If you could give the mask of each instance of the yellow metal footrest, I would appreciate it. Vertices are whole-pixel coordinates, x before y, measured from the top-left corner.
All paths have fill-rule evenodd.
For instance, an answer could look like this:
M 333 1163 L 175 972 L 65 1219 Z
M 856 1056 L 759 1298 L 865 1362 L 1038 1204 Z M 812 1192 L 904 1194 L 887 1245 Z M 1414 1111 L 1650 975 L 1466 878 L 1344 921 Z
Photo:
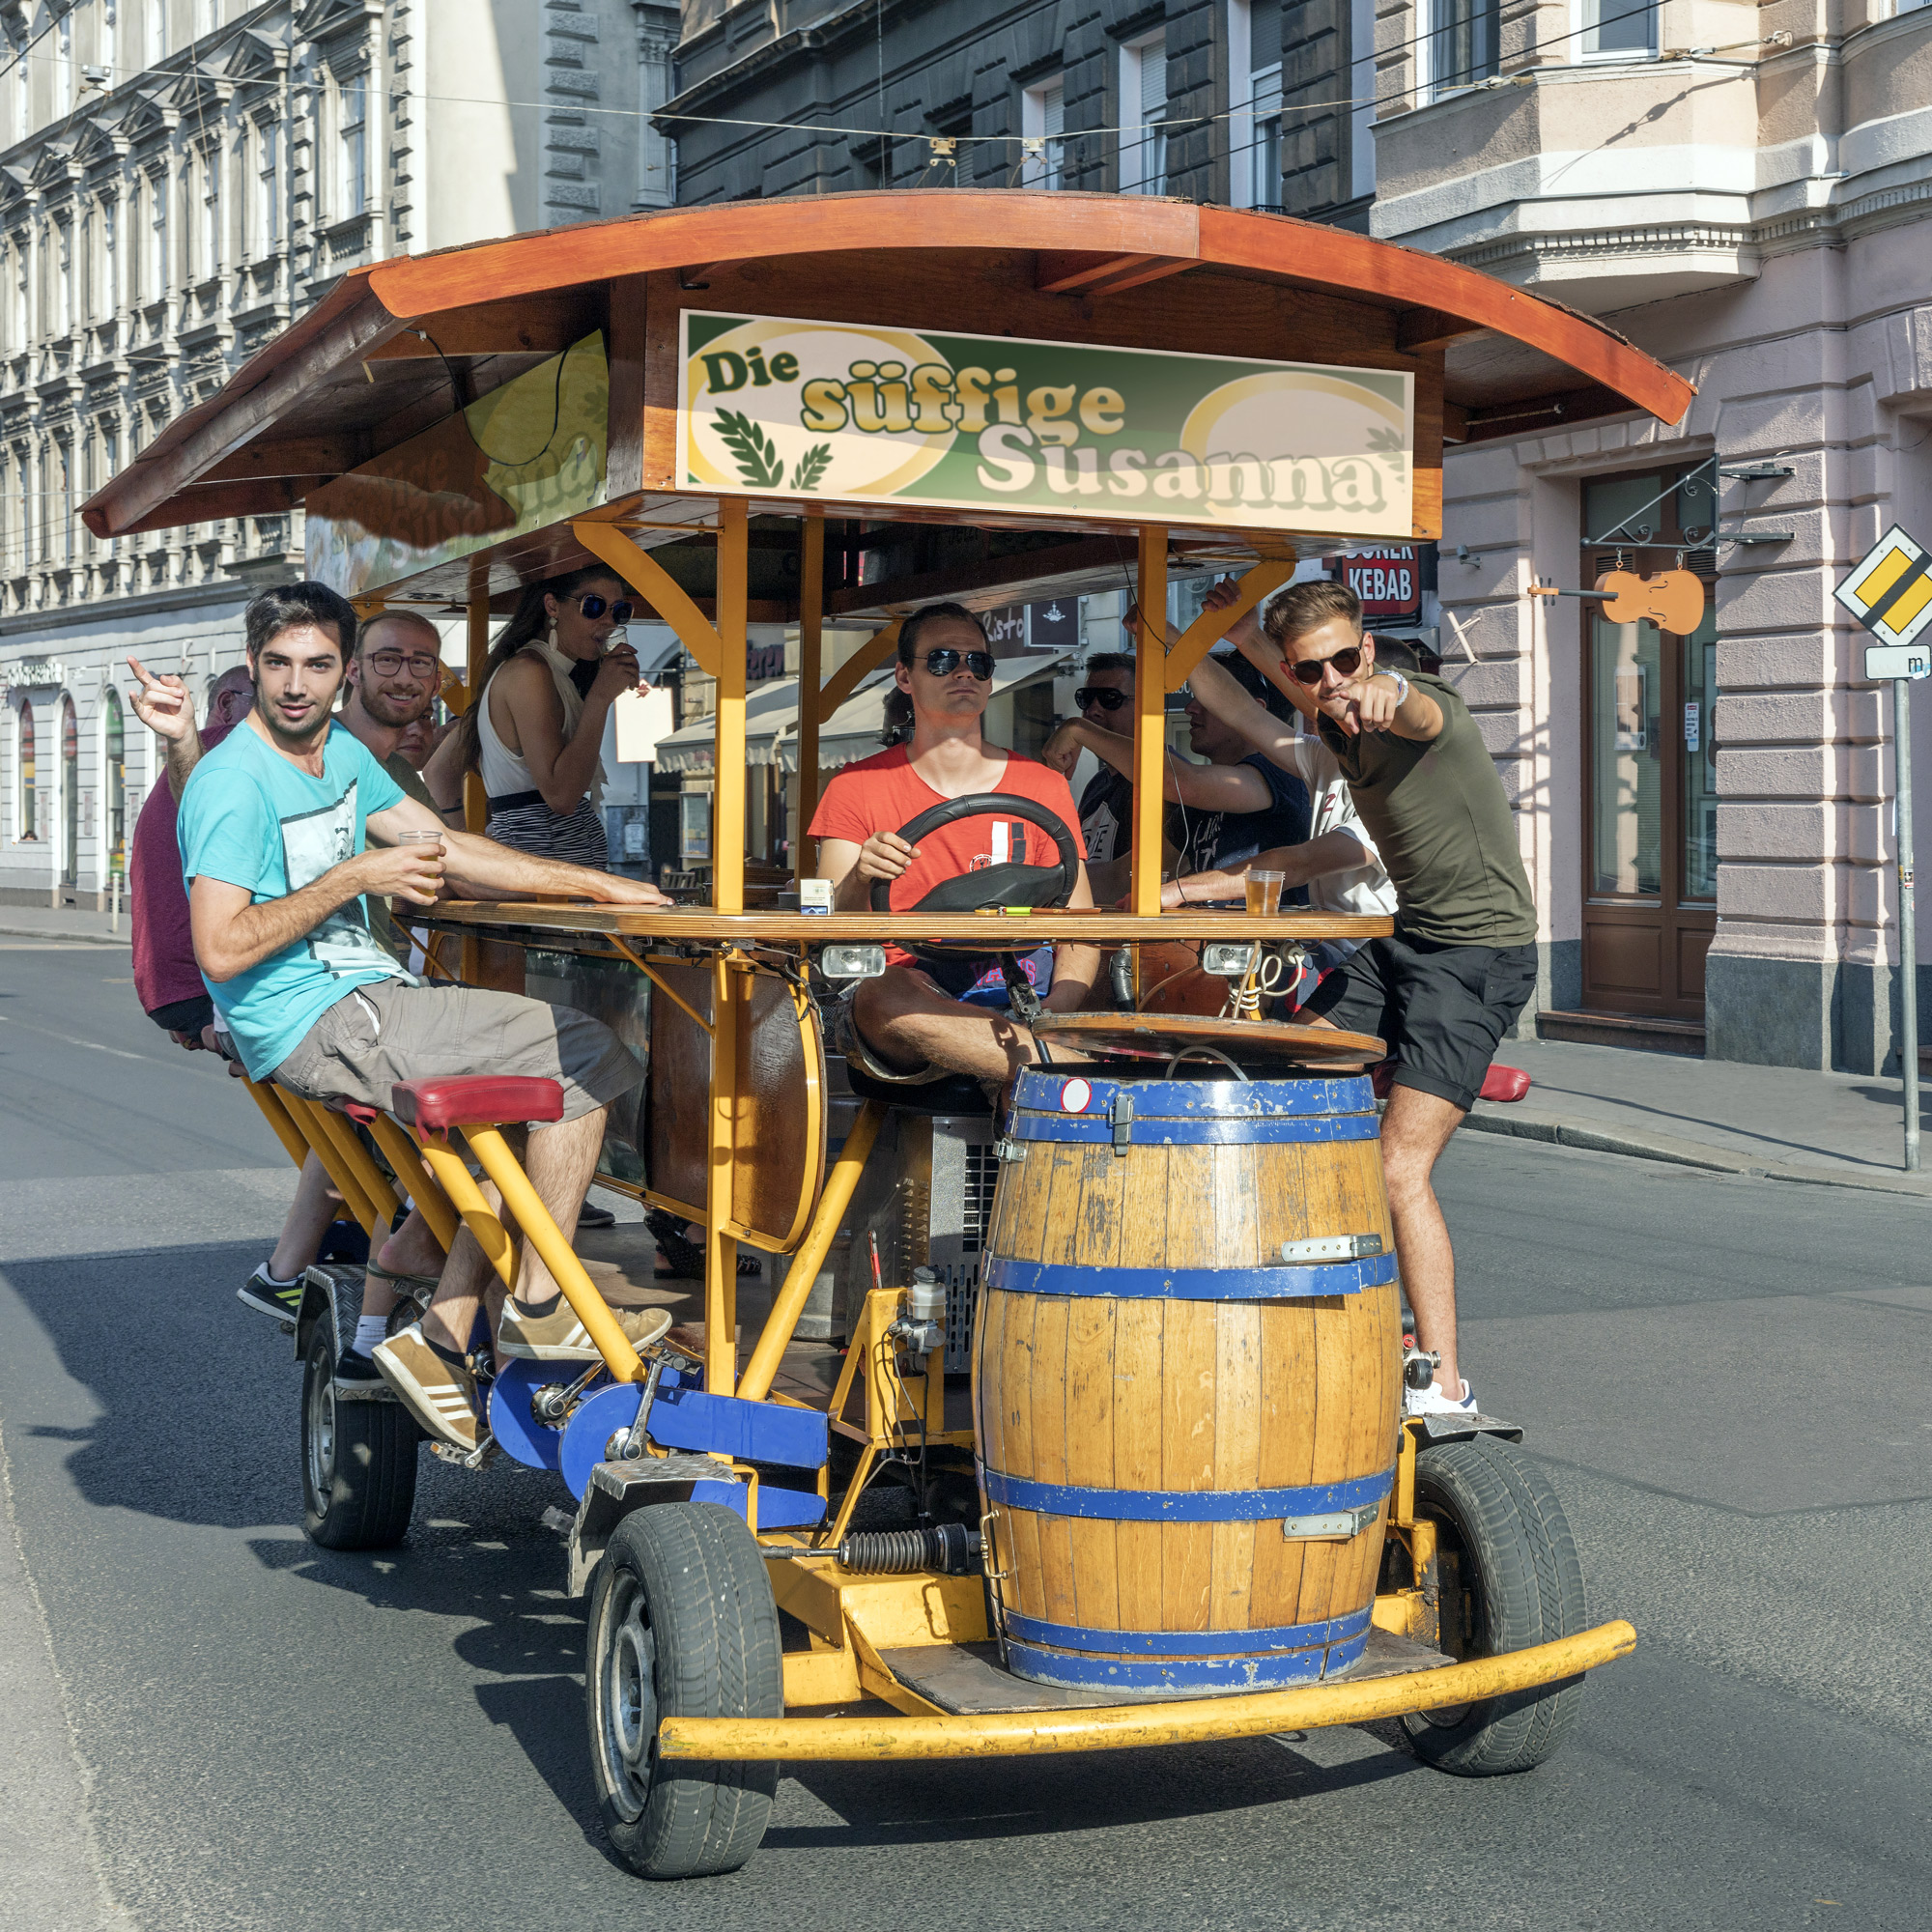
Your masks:
M 1203 1742 L 1363 1722 L 1491 1698 L 1571 1677 L 1632 1652 L 1636 1638 L 1633 1626 L 1619 1619 L 1568 1638 L 1506 1655 L 1396 1676 L 1242 1696 L 1068 1711 L 960 1716 L 799 1718 L 775 1719 L 669 1718 L 660 1727 L 660 1755 L 667 1760 L 751 1761 L 857 1761 L 1044 1754 Z

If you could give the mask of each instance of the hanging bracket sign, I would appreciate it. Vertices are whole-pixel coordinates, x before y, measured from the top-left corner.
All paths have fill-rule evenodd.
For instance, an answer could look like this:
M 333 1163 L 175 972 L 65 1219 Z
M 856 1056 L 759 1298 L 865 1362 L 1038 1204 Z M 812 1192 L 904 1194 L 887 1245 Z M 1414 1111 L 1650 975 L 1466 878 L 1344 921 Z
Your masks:
M 1413 376 L 1401 371 L 1291 363 L 687 310 L 682 314 L 676 473 L 680 487 L 725 494 L 1026 513 L 1056 517 L 1408 539 L 1413 533 Z
M 1922 646 L 1914 643 L 1932 622 L 1932 557 L 1898 526 L 1893 525 L 1835 589 L 1834 597 L 1878 641 L 1866 649 L 1864 676 L 1868 679 L 1920 679 L 1932 674 L 1932 639 Z

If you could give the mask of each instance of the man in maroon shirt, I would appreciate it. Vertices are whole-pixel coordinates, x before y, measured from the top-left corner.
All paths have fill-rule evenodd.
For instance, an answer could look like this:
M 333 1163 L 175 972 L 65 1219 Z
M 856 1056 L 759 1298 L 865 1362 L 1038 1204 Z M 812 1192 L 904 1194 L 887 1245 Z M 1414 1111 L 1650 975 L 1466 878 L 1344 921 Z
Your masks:
M 159 738 L 168 758 L 167 780 L 154 786 L 136 821 L 128 865 L 133 980 L 143 1009 L 182 1046 L 194 1050 L 213 1043 L 202 1037 L 213 1022 L 213 1005 L 195 959 L 190 936 L 188 907 L 176 832 L 177 800 L 185 770 L 177 775 L 175 742 Z M 215 680 L 207 723 L 199 734 L 201 751 L 212 750 L 247 715 L 255 700 L 252 681 L 245 667 L 234 667 Z M 179 678 L 147 679 L 132 701 L 138 716 L 153 726 L 154 715 L 188 700 Z

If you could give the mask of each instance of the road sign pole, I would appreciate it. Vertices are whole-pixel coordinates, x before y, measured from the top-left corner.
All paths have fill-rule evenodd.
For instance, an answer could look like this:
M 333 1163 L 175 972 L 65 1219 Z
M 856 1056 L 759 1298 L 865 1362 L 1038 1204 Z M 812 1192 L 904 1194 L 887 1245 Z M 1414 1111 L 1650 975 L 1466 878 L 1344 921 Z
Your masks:
M 1919 1170 L 1919 1100 L 1913 818 L 1909 699 L 1912 681 L 1901 677 L 1893 681 L 1901 991 L 1901 1041 L 1904 1098 L 1904 1170 L 1911 1174 Z

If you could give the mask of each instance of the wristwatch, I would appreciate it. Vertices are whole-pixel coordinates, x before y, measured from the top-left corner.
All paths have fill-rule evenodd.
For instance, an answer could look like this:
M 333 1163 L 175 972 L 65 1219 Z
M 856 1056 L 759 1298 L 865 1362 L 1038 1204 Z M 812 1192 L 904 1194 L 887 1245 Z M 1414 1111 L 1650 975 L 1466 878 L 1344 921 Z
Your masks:
M 1406 701 L 1410 693 L 1410 688 L 1406 678 L 1399 670 L 1384 667 L 1378 667 L 1375 674 L 1387 677 L 1395 683 L 1398 692 L 1397 702 L 1398 709 Z

